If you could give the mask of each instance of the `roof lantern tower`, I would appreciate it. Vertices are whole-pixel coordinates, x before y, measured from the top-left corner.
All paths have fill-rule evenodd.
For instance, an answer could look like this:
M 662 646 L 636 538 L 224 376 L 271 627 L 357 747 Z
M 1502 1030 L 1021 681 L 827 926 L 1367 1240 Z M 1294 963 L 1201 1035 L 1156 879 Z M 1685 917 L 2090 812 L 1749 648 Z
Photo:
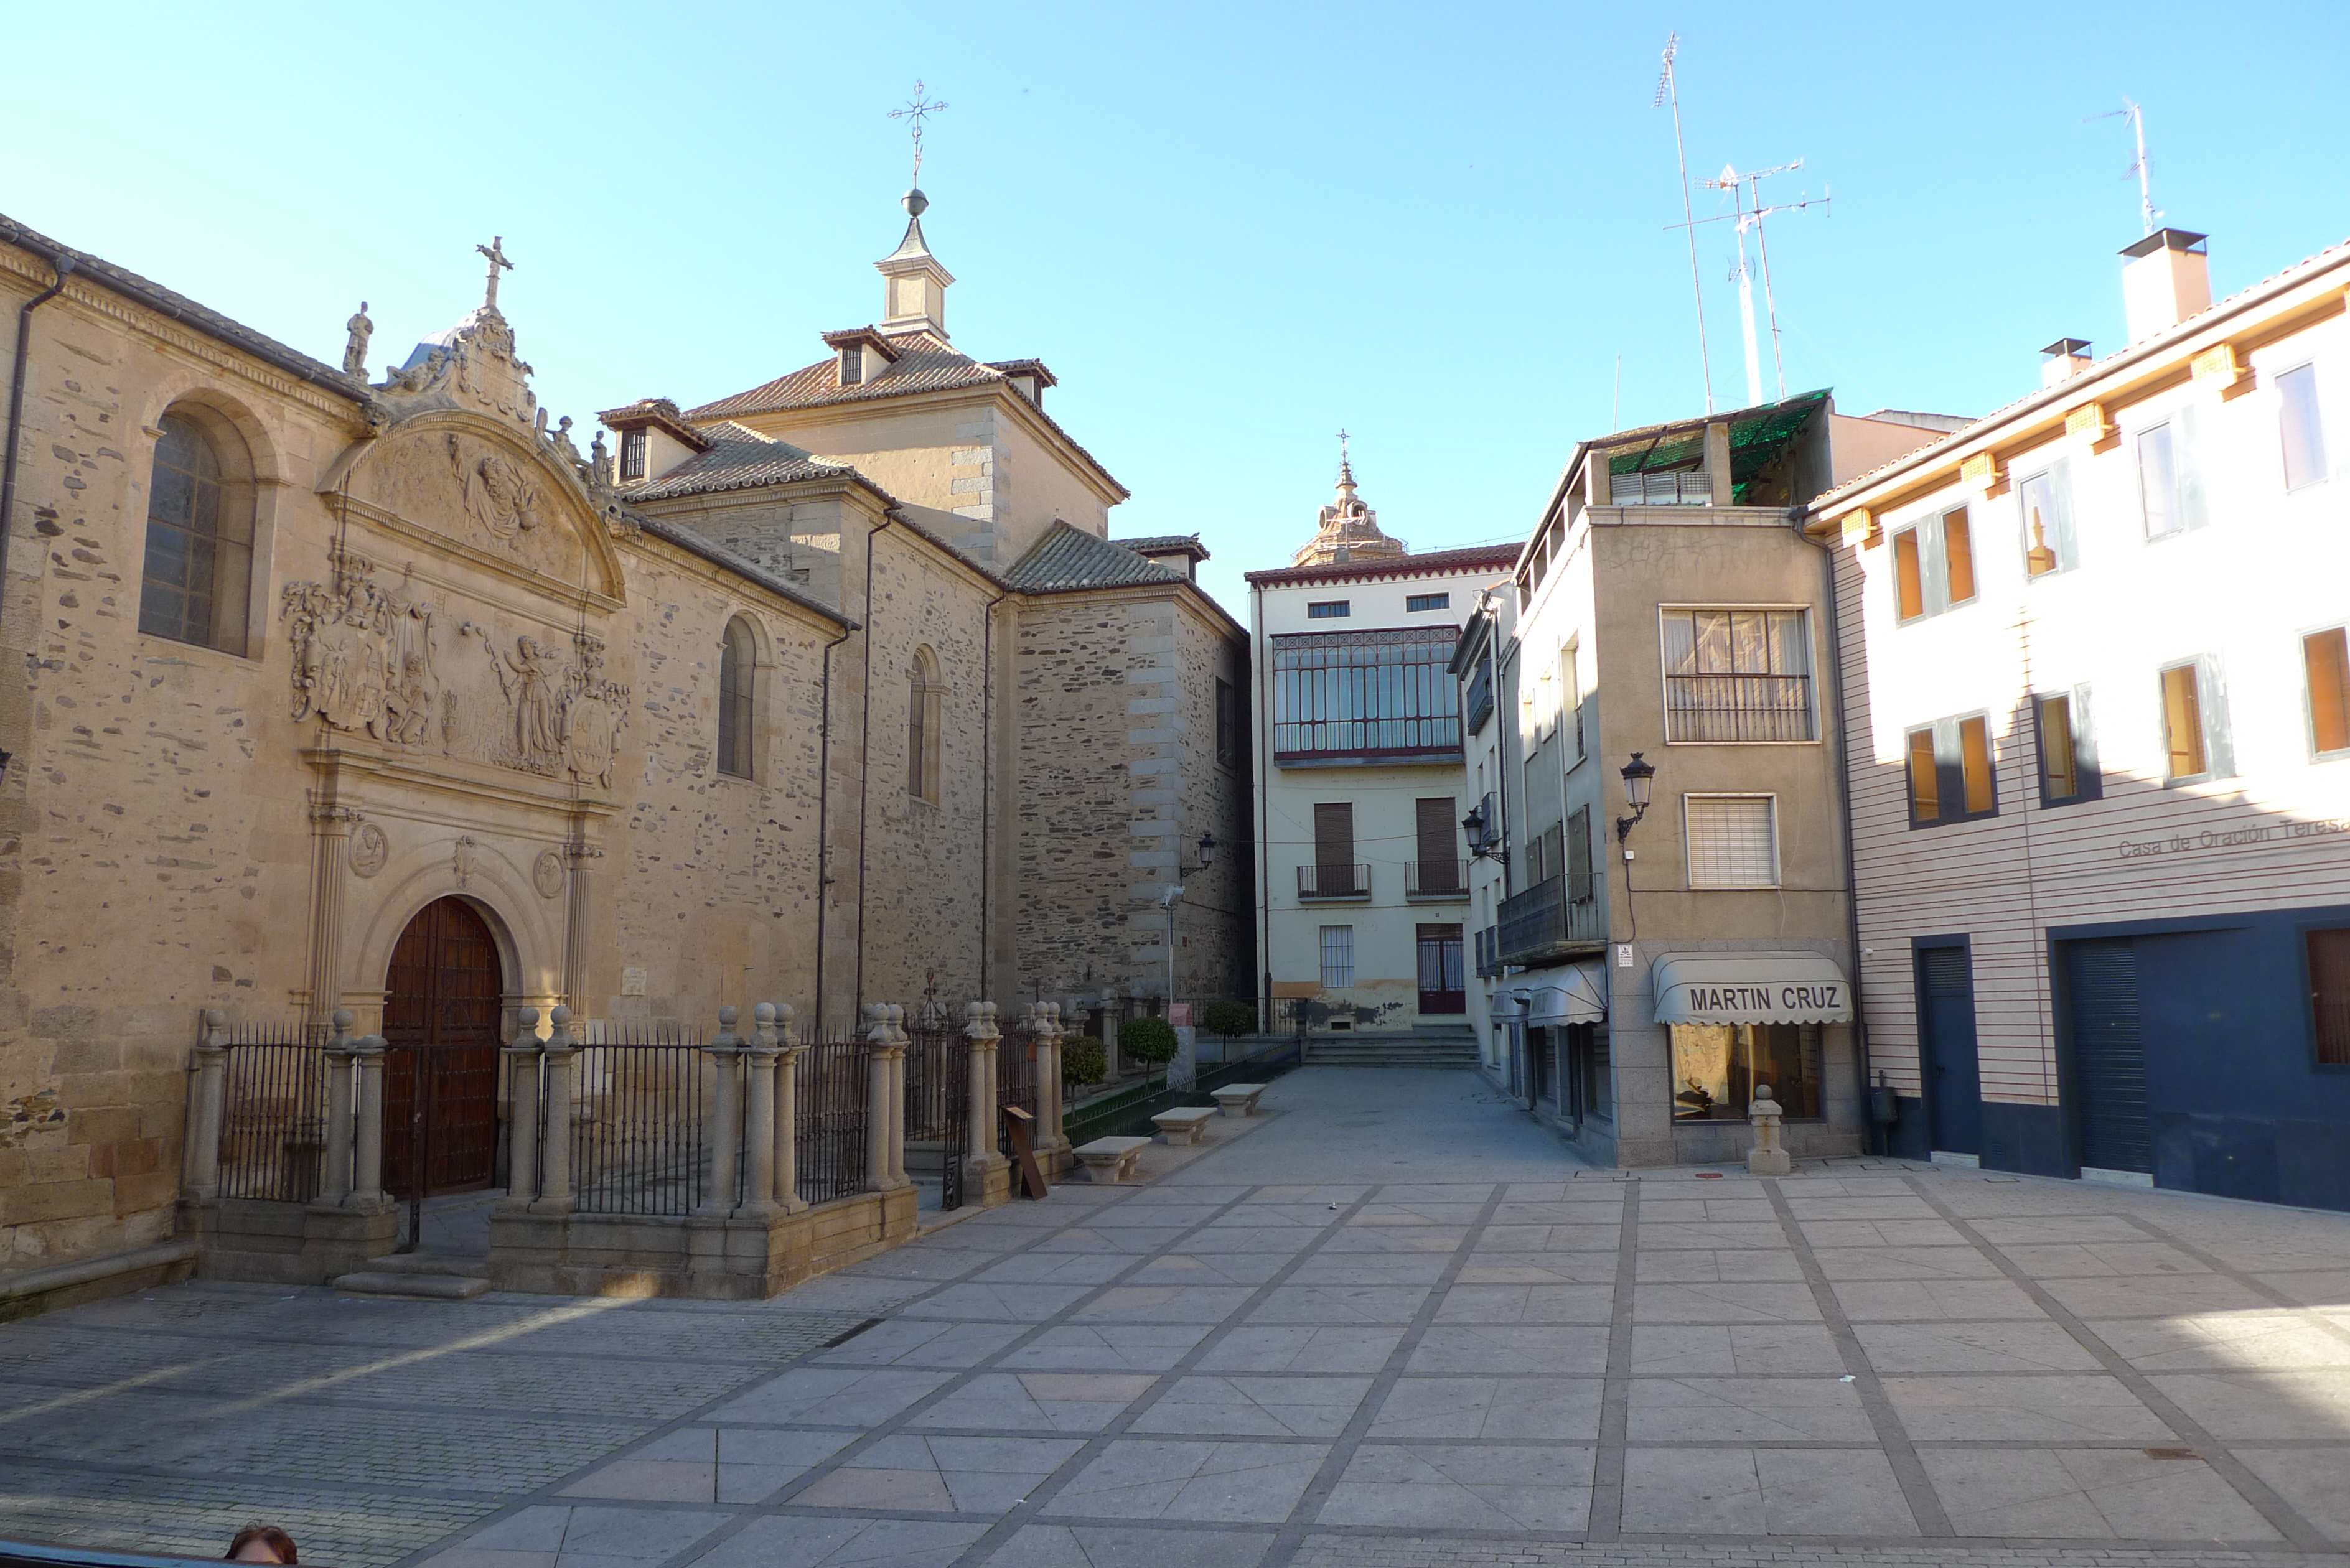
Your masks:
M 1293 566 L 1324 566 L 1358 560 L 1399 557 L 1409 554 L 1406 544 L 1385 534 L 1378 525 L 1376 511 L 1360 499 L 1351 468 L 1347 431 L 1340 431 L 1341 461 L 1334 501 L 1319 509 L 1316 534 L 1294 556 Z

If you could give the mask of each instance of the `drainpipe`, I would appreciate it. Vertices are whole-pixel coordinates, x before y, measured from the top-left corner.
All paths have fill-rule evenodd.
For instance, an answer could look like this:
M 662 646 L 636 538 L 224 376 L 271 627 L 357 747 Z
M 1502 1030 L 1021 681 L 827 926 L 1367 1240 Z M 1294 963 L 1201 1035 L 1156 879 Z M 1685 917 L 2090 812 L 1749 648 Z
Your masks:
M 1255 719 L 1258 736 L 1252 761 L 1258 818 L 1257 832 L 1260 863 L 1260 957 L 1264 1002 L 1263 1026 L 1269 1034 L 1274 1028 L 1270 937 L 1270 907 L 1274 891 L 1269 870 L 1269 785 L 1272 753 L 1266 730 L 1269 710 L 1265 691 L 1266 669 L 1262 586 L 1253 585 L 1252 658 L 1256 667 L 1258 692 Z
M 994 610 L 1014 592 L 1008 586 L 983 607 L 983 794 L 982 914 L 979 931 L 980 961 L 977 972 L 982 996 L 991 994 L 991 916 L 993 865 L 992 857 L 993 789 L 997 747 L 992 718 L 995 670 L 993 664 L 992 641 Z
M 1862 968 L 1856 867 L 1851 813 L 1850 761 L 1846 725 L 1839 608 L 1834 564 L 1835 547 L 1812 537 L 1804 529 L 1805 506 L 1790 508 L 1787 518 L 1797 538 L 1821 550 L 1827 623 L 1828 669 L 1833 689 L 1840 831 L 1847 900 L 1849 950 L 1853 965 L 1850 981 L 1853 995 L 1855 1054 L 1858 1085 L 1857 1107 L 1864 1122 L 1866 1146 L 1881 1154 L 1879 1125 L 1874 1119 L 1866 1028 L 1861 981 Z
M 827 891 L 831 879 L 829 870 L 828 814 L 831 694 L 829 674 L 832 651 L 855 629 L 850 627 L 823 647 L 820 680 L 818 860 L 816 898 L 814 1029 L 820 1034 L 824 1018 L 824 969 Z
M 35 311 L 62 292 L 77 264 L 71 256 L 60 254 L 52 260 L 56 280 L 44 291 L 31 297 L 20 308 L 17 320 L 5 437 L 5 459 L 0 459 L 0 595 L 5 593 L 5 577 L 16 484 L 24 391 L 28 366 L 30 321 Z M 8 753 L 0 750 L 0 771 L 5 771 Z

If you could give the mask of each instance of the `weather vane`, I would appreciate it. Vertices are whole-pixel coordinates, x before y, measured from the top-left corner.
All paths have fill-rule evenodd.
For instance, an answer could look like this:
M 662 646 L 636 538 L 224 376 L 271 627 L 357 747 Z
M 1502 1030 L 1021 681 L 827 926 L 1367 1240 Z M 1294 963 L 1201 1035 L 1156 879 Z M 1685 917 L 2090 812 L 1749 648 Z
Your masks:
M 918 78 L 912 98 L 905 107 L 889 111 L 889 119 L 910 120 L 910 133 L 914 149 L 913 178 L 917 182 L 923 156 L 924 120 L 931 115 L 945 110 L 950 106 L 944 101 L 925 101 L 925 84 Z

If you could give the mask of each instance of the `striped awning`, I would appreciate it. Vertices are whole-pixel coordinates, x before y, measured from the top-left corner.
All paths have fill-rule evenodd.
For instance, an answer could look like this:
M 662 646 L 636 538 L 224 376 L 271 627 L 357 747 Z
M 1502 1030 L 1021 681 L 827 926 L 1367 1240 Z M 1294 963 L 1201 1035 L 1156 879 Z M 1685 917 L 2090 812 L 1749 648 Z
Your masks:
M 1596 965 L 1583 965 L 1559 971 L 1549 971 L 1529 988 L 1527 1023 L 1533 1026 L 1549 1027 L 1606 1021 L 1607 1014 L 1607 984 L 1604 971 Z
M 1833 960 L 1813 952 L 1715 952 L 1663 954 L 1654 961 L 1651 975 L 1654 1022 L 1662 1024 L 1700 1024 L 1849 1022 L 1853 1016 L 1851 984 Z

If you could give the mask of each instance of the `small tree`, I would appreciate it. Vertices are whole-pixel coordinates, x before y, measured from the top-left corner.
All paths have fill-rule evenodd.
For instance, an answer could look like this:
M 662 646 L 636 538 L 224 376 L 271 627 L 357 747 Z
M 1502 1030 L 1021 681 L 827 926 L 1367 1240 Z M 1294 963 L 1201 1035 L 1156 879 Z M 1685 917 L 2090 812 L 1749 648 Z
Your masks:
M 1101 1042 L 1085 1037 L 1074 1037 L 1064 1042 L 1061 1048 L 1061 1075 L 1065 1087 L 1077 1087 L 1100 1083 L 1107 1075 L 1107 1054 Z
M 1242 1034 L 1253 1033 L 1256 1025 L 1256 1010 L 1253 1003 L 1229 999 L 1209 1002 L 1201 1012 L 1201 1026 L 1225 1042 L 1225 1055 L 1229 1058 L 1231 1043 Z
M 1171 1060 L 1178 1052 L 1179 1042 L 1174 1029 L 1162 1019 L 1145 1017 L 1124 1023 L 1118 1027 L 1119 1050 L 1138 1060 L 1152 1064 L 1162 1064 Z

